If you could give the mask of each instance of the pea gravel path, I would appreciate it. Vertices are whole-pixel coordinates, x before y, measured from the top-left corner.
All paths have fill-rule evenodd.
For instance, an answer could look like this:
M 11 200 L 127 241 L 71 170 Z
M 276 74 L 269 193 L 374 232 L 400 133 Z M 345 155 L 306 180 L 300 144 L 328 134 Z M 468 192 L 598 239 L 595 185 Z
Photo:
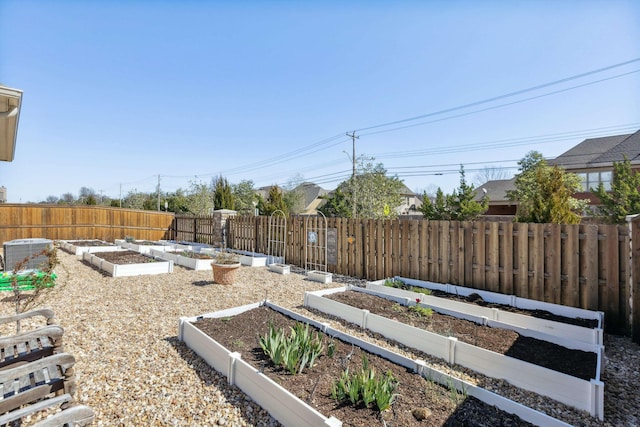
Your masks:
M 302 274 L 279 275 L 268 271 L 266 267 L 242 267 L 238 272 L 237 284 L 231 286 L 213 285 L 211 271 L 193 271 L 176 266 L 172 274 L 116 278 L 108 277 L 70 254 L 59 249 L 61 264 L 56 270 L 59 284 L 43 304 L 55 310 L 58 322 L 65 330 L 64 340 L 65 350 L 76 356 L 77 396 L 79 401 L 92 407 L 96 414 L 95 426 L 269 426 L 278 424 L 234 386 L 229 388 L 224 377 L 212 370 L 197 356 L 177 340 L 178 319 L 182 316 L 191 316 L 262 300 L 266 296 L 275 303 L 292 308 L 300 307 L 305 291 L 327 288 L 322 284 L 305 280 Z M 640 346 L 631 343 L 627 338 L 607 337 L 607 365 L 603 378 L 607 385 L 605 394 L 606 416 L 605 423 L 596 422 L 585 414 L 569 414 L 571 424 L 589 426 L 638 426 L 637 409 L 640 405 L 640 395 L 637 391 L 640 380 Z M 0 313 L 9 314 L 14 310 L 10 302 L 1 300 Z M 360 282 L 350 278 L 334 275 L 335 282 Z M 296 308 L 308 316 L 307 310 Z

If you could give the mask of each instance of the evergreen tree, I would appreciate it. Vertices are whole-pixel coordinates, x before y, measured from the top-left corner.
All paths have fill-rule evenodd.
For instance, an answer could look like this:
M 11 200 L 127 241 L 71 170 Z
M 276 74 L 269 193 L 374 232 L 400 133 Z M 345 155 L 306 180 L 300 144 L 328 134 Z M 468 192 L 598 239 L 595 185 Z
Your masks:
M 476 191 L 473 185 L 467 184 L 463 166 L 460 167 L 460 184 L 458 188 L 454 190 L 452 194 L 445 196 L 439 187 L 436 196 L 434 204 L 425 194 L 423 204 L 420 209 L 425 218 L 435 220 L 454 220 L 458 221 L 475 220 L 487 210 L 489 201 L 486 196 L 480 201 L 475 201 Z
M 269 193 L 266 200 L 260 200 L 258 204 L 258 208 L 261 215 L 270 215 L 277 210 L 281 210 L 286 215 L 288 211 L 282 192 L 278 186 L 275 185 L 270 188 Z
M 509 199 L 518 203 L 516 221 L 521 222 L 575 224 L 580 222 L 582 212 L 586 209 L 587 201 L 574 199 L 573 195 L 581 189 L 581 184 L 578 176 L 556 166 L 552 167 L 548 165 L 539 152 L 531 151 L 522 159 L 518 163 L 520 167 L 520 173 L 516 176 L 515 189 L 506 193 Z
M 327 201 L 323 205 L 318 208 L 318 211 L 322 213 L 327 217 L 337 217 L 350 218 L 352 215 L 352 208 L 347 195 L 338 187 L 331 195 L 322 197 Z
M 606 191 L 601 182 L 598 187 L 594 192 L 601 201 L 600 212 L 602 217 L 612 223 L 624 223 L 627 215 L 636 214 L 640 213 L 640 172 L 632 170 L 630 162 L 626 156 L 622 162 L 614 162 L 613 180 L 610 191 Z
M 227 209 L 234 210 L 235 206 L 235 202 L 232 190 L 226 178 L 220 176 L 215 180 L 214 185 L 214 193 L 213 198 L 214 210 L 223 209 Z

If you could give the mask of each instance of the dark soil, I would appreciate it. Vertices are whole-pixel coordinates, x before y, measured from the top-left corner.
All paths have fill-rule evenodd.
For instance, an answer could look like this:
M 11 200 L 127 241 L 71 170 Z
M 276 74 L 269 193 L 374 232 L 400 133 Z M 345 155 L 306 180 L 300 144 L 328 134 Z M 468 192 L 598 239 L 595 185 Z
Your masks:
M 167 251 L 167 253 L 171 253 L 183 256 L 184 257 L 192 258 L 197 259 L 215 259 L 212 255 L 190 251 Z
M 297 375 L 292 375 L 281 368 L 275 366 L 264 355 L 259 345 L 258 336 L 266 334 L 270 323 L 287 331 L 296 321 L 265 307 L 260 307 L 230 318 L 214 319 L 204 319 L 194 323 L 198 328 L 232 351 L 240 351 L 243 360 L 258 368 L 275 381 L 326 416 L 333 416 L 342 421 L 344 426 L 361 426 L 384 425 L 382 419 L 388 427 L 401 426 L 532 426 L 516 417 L 462 393 L 457 393 L 427 380 L 393 363 L 336 339 L 334 343 L 336 350 L 332 358 L 326 354 L 328 338 L 324 336 L 325 350 L 316 362 L 315 366 Z M 390 371 L 398 382 L 397 396 L 391 408 L 383 413 L 362 407 L 355 407 L 349 404 L 340 404 L 331 398 L 331 386 L 347 366 L 352 373 L 361 367 L 363 355 L 378 374 Z M 429 417 L 419 422 L 412 414 L 415 409 L 427 408 L 430 412 Z
M 110 246 L 114 246 L 114 244 L 100 240 L 83 240 L 81 241 L 76 241 L 68 242 L 71 244 L 75 246 L 86 247 L 91 247 Z
M 125 250 L 127 251 L 101 252 L 92 253 L 93 255 L 104 260 L 109 262 L 113 264 L 136 264 L 147 263 L 157 261 L 152 257 L 146 256 L 136 251 Z
M 571 318 L 554 314 L 545 310 L 527 310 L 521 309 L 507 305 L 493 303 L 485 301 L 479 294 L 474 293 L 467 296 L 458 295 L 436 290 L 432 290 L 431 295 L 442 298 L 453 299 L 458 301 L 472 303 L 481 306 L 491 308 L 497 308 L 504 311 L 528 315 L 538 318 L 560 322 L 595 329 L 598 325 L 598 320 L 577 318 Z
M 422 316 L 409 310 L 409 308 L 384 298 L 355 291 L 347 291 L 327 295 L 326 297 L 346 304 L 355 307 L 368 310 L 372 313 L 439 334 L 456 337 L 461 341 L 489 350 L 586 380 L 595 378 L 596 371 L 597 357 L 595 353 L 568 349 L 562 346 L 533 338 L 524 337 L 513 331 L 489 327 L 469 321 L 438 313 L 434 311 L 431 316 Z M 322 312 L 312 311 L 322 315 Z

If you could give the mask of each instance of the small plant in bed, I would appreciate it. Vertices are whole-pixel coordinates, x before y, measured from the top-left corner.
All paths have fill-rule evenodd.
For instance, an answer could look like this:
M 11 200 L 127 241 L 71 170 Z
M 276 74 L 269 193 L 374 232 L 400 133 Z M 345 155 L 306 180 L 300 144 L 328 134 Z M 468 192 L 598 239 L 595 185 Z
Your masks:
M 211 259 L 215 258 L 212 255 L 208 254 L 191 251 L 183 251 L 178 253 L 180 255 L 187 258 L 198 259 Z
M 433 314 L 433 310 L 429 307 L 424 307 L 420 305 L 421 300 L 418 297 L 416 300 L 416 305 L 410 306 L 408 309 L 408 311 L 415 314 L 419 317 L 431 317 Z
M 420 293 L 424 295 L 430 295 L 432 294 L 431 290 L 422 287 L 409 285 L 397 278 L 389 278 L 384 281 L 384 286 L 406 290 L 413 292 Z
M 290 335 L 286 335 L 284 329 L 277 329 L 270 323 L 269 330 L 264 336 L 260 337 L 260 345 L 263 351 L 271 360 L 274 364 L 282 366 L 291 374 L 296 374 L 301 373 L 306 366 L 313 367 L 316 360 L 322 352 L 324 347 L 319 332 L 314 333 L 313 335 L 308 326 L 299 322 L 290 328 Z
M 334 382 L 331 389 L 332 398 L 342 403 L 348 401 L 353 405 L 357 406 L 361 405 L 367 408 L 374 408 L 381 412 L 389 409 L 395 397 L 395 393 L 398 383 L 389 371 L 382 376 L 377 375 L 374 368 L 369 367 L 368 359 L 363 355 L 362 358 L 362 367 L 358 372 L 350 373 L 348 368 L 343 371 L 339 379 Z

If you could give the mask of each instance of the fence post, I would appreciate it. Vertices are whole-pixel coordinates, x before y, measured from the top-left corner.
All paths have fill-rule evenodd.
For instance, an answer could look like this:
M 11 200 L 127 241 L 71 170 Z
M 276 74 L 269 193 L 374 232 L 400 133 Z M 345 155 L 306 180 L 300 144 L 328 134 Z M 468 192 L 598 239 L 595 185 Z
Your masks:
M 631 262 L 632 266 L 631 271 L 630 285 L 631 327 L 632 341 L 640 344 L 640 216 L 637 216 L 629 221 L 631 232 L 630 244 L 631 256 Z

